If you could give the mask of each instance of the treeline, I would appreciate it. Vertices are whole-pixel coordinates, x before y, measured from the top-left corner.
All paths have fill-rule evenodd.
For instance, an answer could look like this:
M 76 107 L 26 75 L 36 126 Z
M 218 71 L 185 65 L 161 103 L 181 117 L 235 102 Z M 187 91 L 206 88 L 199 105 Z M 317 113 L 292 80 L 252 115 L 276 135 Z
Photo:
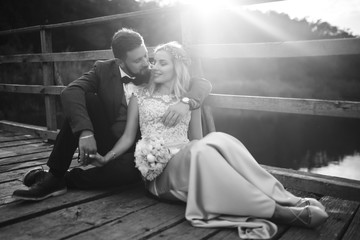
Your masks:
M 193 30 L 193 41 L 199 43 L 259 42 L 320 39 L 327 38 L 340 38 L 355 37 L 350 33 L 320 20 L 316 22 L 309 22 L 305 19 L 290 19 L 288 15 L 271 12 L 266 14 L 256 11 L 237 12 L 219 9 L 215 12 L 211 13 L 206 16 L 200 13 L 196 13 L 190 19 Z M 6 30 L 31 26 L 58 23 L 110 15 L 154 8 L 158 7 L 156 1 L 146 3 L 140 0 L 83 0 L 79 1 L 67 0 L 50 1 L 46 0 L 1 0 L 0 5 L 0 30 Z M 88 50 L 108 49 L 112 33 L 123 26 L 135 28 L 143 34 L 149 46 L 171 40 L 180 40 L 180 26 L 179 17 L 174 14 L 161 14 L 161 15 L 142 18 L 128 18 L 87 27 L 77 27 L 58 30 L 54 31 L 53 43 L 54 51 L 60 51 L 71 50 L 75 51 Z M 0 55 L 26 52 L 40 52 L 40 47 L 37 33 L 11 35 L 10 37 L 0 36 Z

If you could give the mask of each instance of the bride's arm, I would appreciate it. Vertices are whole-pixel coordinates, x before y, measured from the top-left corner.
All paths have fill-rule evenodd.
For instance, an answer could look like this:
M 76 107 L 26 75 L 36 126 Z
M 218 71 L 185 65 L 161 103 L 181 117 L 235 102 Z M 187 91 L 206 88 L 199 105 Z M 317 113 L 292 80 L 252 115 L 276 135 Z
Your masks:
M 121 137 L 116 143 L 112 149 L 103 157 L 98 154 L 94 158 L 94 162 L 90 163 L 96 166 L 102 166 L 119 156 L 123 154 L 127 150 L 131 147 L 135 140 L 137 132 L 139 121 L 138 122 L 139 116 L 137 98 L 136 96 L 132 96 L 129 103 L 127 111 L 127 120 L 125 130 Z
M 190 121 L 188 134 L 189 140 L 200 139 L 203 137 L 202 127 L 201 120 L 201 109 L 199 108 L 197 109 L 192 111 L 191 114 L 191 119 Z
M 138 117 L 139 119 L 138 105 L 137 101 L 137 97 L 133 96 L 132 96 L 129 103 L 127 111 L 127 118 L 125 130 L 122 136 L 121 137 L 114 146 L 112 150 L 108 152 L 105 156 L 105 159 L 110 160 L 111 160 L 121 155 L 127 150 L 131 147 L 135 140 L 139 122 Z

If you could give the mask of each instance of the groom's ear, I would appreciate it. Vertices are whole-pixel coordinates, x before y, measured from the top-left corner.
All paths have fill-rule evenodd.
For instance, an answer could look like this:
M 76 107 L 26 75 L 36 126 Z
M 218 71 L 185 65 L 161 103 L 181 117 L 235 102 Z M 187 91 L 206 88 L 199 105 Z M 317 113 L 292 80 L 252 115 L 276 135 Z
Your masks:
M 121 64 L 124 64 L 122 60 L 118 58 L 115 58 L 115 63 L 119 66 L 121 66 L 119 67 L 124 66 Z

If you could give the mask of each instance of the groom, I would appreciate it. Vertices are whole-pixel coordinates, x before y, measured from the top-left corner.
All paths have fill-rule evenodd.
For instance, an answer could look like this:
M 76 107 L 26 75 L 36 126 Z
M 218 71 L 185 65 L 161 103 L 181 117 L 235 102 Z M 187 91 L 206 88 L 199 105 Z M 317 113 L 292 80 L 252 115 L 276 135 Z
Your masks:
M 69 169 L 75 150 L 79 147 L 79 157 L 78 162 L 82 165 L 92 164 L 89 155 L 97 153 L 104 155 L 109 151 L 124 132 L 127 118 L 127 104 L 135 85 L 146 83 L 150 76 L 150 68 L 147 50 L 143 38 L 139 33 L 129 29 L 123 28 L 115 33 L 112 39 L 111 47 L 115 58 L 107 61 L 97 61 L 89 72 L 85 73 L 79 78 L 68 85 L 61 94 L 61 98 L 65 116 L 64 123 L 58 135 L 47 163 L 50 171 L 45 171 L 41 169 L 34 169 L 25 174 L 22 182 L 30 189 L 14 191 L 13 197 L 17 199 L 30 200 L 41 200 L 66 193 L 67 188 L 91 189 L 125 185 L 139 181 L 140 175 L 134 164 L 134 145 L 127 152 L 104 166 L 84 169 L 80 168 Z M 163 117 L 164 125 L 171 127 L 178 123 L 183 116 L 190 110 L 198 108 L 211 90 L 211 84 L 206 80 L 193 77 L 190 92 L 183 97 L 179 103 L 169 108 Z

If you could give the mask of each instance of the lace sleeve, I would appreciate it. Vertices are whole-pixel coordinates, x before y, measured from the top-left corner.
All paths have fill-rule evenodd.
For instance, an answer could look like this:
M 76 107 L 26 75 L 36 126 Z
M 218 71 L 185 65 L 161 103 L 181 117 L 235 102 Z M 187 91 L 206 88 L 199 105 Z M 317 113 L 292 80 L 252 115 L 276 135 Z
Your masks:
M 137 86 L 136 90 L 135 88 L 132 94 L 132 97 L 136 97 L 138 102 L 138 104 L 142 104 L 141 103 L 143 100 L 145 96 L 145 91 L 146 91 L 144 86 Z

